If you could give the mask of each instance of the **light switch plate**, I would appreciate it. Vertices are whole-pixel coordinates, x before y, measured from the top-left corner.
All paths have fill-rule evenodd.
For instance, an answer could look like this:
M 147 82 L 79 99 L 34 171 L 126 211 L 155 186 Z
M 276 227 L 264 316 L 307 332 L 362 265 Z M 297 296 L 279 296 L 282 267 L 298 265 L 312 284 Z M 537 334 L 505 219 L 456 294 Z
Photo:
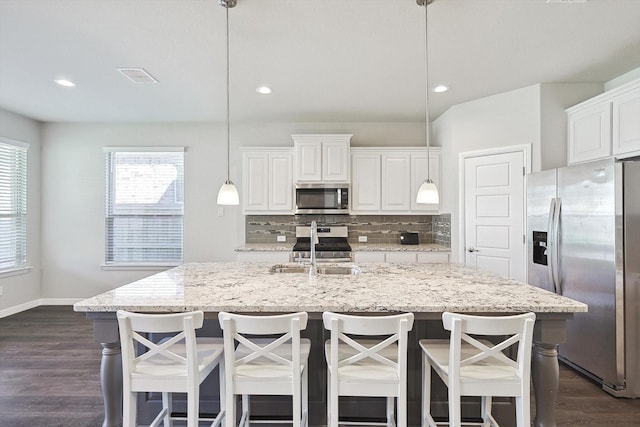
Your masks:
M 286 242 L 286 236 L 282 235 L 278 235 L 280 236 L 277 236 L 277 242 Z
M 359 236 L 358 238 L 358 242 L 366 243 L 368 241 L 368 237 L 366 236 Z
M 218 217 L 223 217 L 224 215 L 224 208 L 222 207 L 218 207 Z

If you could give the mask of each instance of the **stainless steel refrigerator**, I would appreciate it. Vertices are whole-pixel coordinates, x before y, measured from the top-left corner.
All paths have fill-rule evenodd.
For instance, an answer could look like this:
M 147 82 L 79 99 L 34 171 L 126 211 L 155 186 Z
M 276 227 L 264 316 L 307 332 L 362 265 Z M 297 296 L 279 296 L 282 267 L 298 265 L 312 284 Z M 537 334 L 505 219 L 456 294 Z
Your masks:
M 558 348 L 561 360 L 583 372 L 601 383 L 604 389 L 614 395 L 624 397 L 640 397 L 640 160 L 618 161 L 608 159 L 534 173 L 527 177 L 528 283 L 588 304 L 588 313 L 577 313 L 573 319 L 567 322 L 567 340 Z

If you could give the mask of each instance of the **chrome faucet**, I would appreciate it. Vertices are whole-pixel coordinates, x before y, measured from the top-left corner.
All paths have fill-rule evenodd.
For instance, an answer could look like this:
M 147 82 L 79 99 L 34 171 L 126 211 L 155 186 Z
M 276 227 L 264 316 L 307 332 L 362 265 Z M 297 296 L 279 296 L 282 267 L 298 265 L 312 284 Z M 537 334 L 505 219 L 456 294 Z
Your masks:
M 310 251 L 311 249 L 310 258 L 311 263 L 309 271 L 309 275 L 311 276 L 316 274 L 316 254 L 315 245 L 320 242 L 317 233 L 317 225 L 315 220 L 311 221 L 310 234 Z

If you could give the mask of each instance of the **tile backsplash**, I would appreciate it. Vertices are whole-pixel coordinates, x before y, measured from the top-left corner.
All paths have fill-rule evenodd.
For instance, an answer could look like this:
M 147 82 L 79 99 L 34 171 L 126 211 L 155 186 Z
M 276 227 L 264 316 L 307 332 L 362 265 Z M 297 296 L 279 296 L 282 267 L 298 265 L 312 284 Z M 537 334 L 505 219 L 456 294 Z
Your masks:
M 287 242 L 295 242 L 295 227 L 301 225 L 309 225 L 313 219 L 320 225 L 348 225 L 349 232 L 348 239 L 350 243 L 357 243 L 360 236 L 366 236 L 368 243 L 400 243 L 400 232 L 418 232 L 420 243 L 437 243 L 450 248 L 450 214 L 441 214 L 439 215 L 299 215 L 245 215 L 245 243 L 271 243 L 276 242 L 278 236 L 286 236 Z

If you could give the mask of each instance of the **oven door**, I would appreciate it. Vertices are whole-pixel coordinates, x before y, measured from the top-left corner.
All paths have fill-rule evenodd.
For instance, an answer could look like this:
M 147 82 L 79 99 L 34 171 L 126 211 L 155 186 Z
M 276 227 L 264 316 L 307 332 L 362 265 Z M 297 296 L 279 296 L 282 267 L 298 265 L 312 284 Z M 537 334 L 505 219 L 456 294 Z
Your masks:
M 316 252 L 316 263 L 331 263 L 352 262 L 352 257 L 351 252 L 343 251 L 332 251 L 328 252 Z M 301 263 L 308 263 L 311 261 L 310 257 L 312 253 L 305 251 L 293 251 L 291 255 L 291 261 Z

